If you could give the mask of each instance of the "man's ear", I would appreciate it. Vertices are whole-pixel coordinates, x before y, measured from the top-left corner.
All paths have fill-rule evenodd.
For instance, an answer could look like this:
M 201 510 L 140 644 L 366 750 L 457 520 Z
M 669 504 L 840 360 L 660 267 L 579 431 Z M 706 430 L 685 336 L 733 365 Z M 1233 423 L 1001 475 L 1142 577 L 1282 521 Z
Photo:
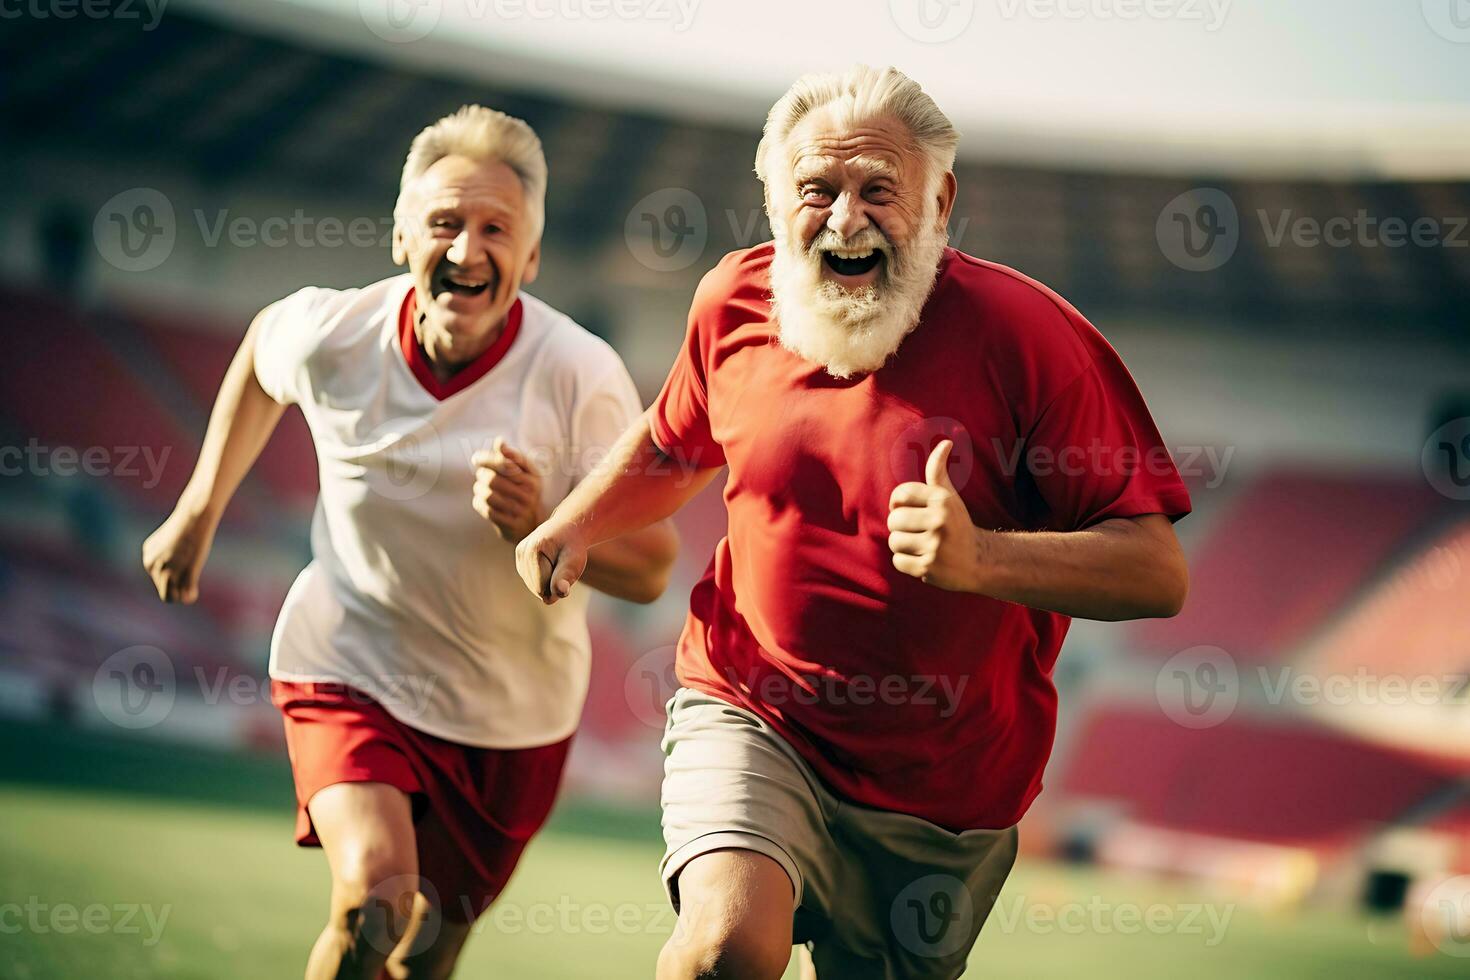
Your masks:
M 391 239 L 392 258 L 395 265 L 404 267 L 408 262 L 408 255 L 405 234 L 401 226 L 395 217 Z
M 957 196 L 957 180 L 952 170 L 943 174 L 938 192 L 938 219 L 941 225 L 947 227 Z
M 538 239 L 531 252 L 521 276 L 521 284 L 529 284 L 534 282 L 539 272 L 541 253 L 541 240 Z

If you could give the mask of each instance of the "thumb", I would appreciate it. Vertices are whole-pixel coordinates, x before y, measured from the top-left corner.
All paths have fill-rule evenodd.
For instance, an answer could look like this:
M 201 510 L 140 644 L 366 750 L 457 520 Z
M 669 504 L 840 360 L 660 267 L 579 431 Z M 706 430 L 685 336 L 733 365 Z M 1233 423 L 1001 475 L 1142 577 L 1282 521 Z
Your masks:
M 541 575 L 540 577 L 545 586 L 543 598 L 553 602 L 569 595 L 572 587 L 578 577 L 577 571 L 572 567 L 572 563 L 560 560 L 560 555 L 556 561 L 543 553 L 538 555 Z
M 928 485 L 954 491 L 954 487 L 950 480 L 947 470 L 948 462 L 953 446 L 953 442 L 947 439 L 941 441 L 933 450 L 927 460 L 925 481 Z

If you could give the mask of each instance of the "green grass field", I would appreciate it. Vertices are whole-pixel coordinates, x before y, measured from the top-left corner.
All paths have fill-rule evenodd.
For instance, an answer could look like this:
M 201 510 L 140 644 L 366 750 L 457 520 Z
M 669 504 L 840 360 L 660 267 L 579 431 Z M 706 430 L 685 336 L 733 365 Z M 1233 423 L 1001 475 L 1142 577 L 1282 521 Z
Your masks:
M 289 775 L 282 760 L 251 758 L 50 727 L 2 724 L 0 739 L 0 978 L 193 978 L 221 980 L 298 977 L 326 904 L 327 878 L 322 855 L 293 846 Z M 974 952 L 972 976 L 1029 978 L 1070 977 L 1213 980 L 1219 978 L 1465 977 L 1465 960 L 1409 957 L 1399 922 L 1312 910 L 1286 915 L 1211 900 L 1182 888 L 1048 863 L 1024 862 L 1013 875 Z M 655 811 L 631 813 L 567 805 L 529 851 L 511 887 L 471 939 L 458 976 L 512 980 L 646 978 L 672 922 L 655 875 L 660 849 Z

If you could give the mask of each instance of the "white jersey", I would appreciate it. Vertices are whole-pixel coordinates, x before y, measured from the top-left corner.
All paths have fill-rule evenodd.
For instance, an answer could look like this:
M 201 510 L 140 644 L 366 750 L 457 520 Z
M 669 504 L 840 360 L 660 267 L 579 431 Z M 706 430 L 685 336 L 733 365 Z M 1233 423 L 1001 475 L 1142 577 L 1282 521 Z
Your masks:
M 440 401 L 413 373 L 399 339 L 400 316 L 413 284 L 402 275 L 357 290 L 304 289 L 273 305 L 256 328 L 255 371 L 261 385 L 276 401 L 300 404 L 314 439 L 321 487 L 311 529 L 313 559 L 290 588 L 272 638 L 269 674 L 279 680 L 344 683 L 376 698 L 397 720 L 429 734 L 476 747 L 517 748 L 555 743 L 573 733 L 587 692 L 590 658 L 586 587 L 548 608 L 527 590 L 515 571 L 514 547 L 472 509 L 472 455 L 501 437 L 534 460 L 543 477 L 543 504 L 548 512 L 594 466 L 641 411 L 637 392 L 613 348 L 546 304 L 522 292 L 519 328 L 507 349 L 485 374 Z

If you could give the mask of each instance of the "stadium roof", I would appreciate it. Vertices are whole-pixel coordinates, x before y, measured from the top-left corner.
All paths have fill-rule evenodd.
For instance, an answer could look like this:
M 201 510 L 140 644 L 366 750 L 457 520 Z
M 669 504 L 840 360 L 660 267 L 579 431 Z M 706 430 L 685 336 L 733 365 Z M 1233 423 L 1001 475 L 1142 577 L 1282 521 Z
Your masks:
M 1384 3 L 1374 0 L 974 0 L 870 0 L 794 6 L 787 0 L 304 0 L 261 4 L 217 0 L 175 0 L 184 9 L 373 59 L 600 105 L 756 130 L 768 107 L 797 74 L 860 62 L 896 65 L 922 81 L 965 133 L 961 151 L 970 160 L 1122 169 L 1133 172 L 1446 178 L 1470 177 L 1470 29 L 1452 18 L 1454 0 Z

